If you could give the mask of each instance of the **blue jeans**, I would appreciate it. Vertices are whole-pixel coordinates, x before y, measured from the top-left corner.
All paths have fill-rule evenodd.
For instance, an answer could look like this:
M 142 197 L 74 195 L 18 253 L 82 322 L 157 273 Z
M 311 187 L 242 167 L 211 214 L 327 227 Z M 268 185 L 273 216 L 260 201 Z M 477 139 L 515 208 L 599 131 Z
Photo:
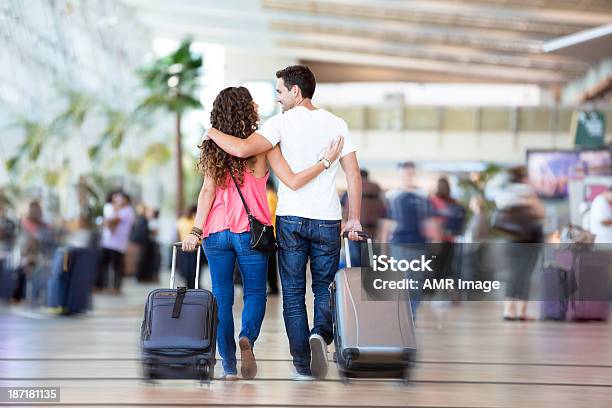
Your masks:
M 218 320 L 217 341 L 219 352 L 223 360 L 223 367 L 226 374 L 236 374 L 236 345 L 234 335 L 234 324 L 232 310 L 234 299 L 234 291 L 233 276 L 235 263 L 237 258 L 243 282 L 243 295 L 244 305 L 242 313 L 242 325 L 239 337 L 247 337 L 253 346 L 259 335 L 266 308 L 266 282 L 268 255 L 249 248 L 249 232 L 237 234 L 226 230 L 211 234 L 204 240 L 204 248 L 210 267 L 212 282 L 212 291 L 217 301 L 218 307 Z
M 297 372 L 306 375 L 310 375 L 310 358 L 309 335 L 320 334 L 329 345 L 333 340 L 332 313 L 329 303 L 329 285 L 333 280 L 338 267 L 340 247 L 340 221 L 316 220 L 293 216 L 278 216 L 276 224 L 277 237 L 279 246 L 278 259 L 283 298 L 283 315 L 291 353 Z M 305 302 L 306 284 L 306 265 L 309 260 L 312 279 L 312 290 L 314 294 L 314 322 L 312 330 L 309 329 L 308 318 Z

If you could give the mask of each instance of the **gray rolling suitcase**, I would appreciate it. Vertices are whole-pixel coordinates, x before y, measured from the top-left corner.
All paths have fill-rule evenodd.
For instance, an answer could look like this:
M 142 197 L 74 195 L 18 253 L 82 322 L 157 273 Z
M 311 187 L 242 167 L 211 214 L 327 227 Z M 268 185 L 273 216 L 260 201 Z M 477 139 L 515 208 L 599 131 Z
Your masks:
M 333 282 L 330 286 L 330 300 L 333 308 L 335 353 L 334 358 L 337 364 L 341 378 L 346 382 L 351 378 L 398 378 L 408 383 L 416 352 L 416 340 L 410 303 L 407 297 L 402 300 L 392 301 L 370 301 L 361 299 L 361 272 L 364 267 L 352 268 L 350 257 L 346 257 L 347 267 L 338 271 Z M 367 240 L 370 263 L 373 253 L 371 238 L 367 234 L 359 233 Z M 347 235 L 344 236 L 345 253 L 349 255 Z
M 201 246 L 197 250 L 195 289 L 180 287 L 174 290 L 177 248 L 182 243 L 178 242 L 173 245 L 172 268 L 170 282 L 170 289 L 156 289 L 148 295 L 141 332 L 142 365 L 144 378 L 150 381 L 158 379 L 193 379 L 208 383 L 213 377 L 216 360 L 217 304 L 213 295 L 209 290 L 198 289 Z
M 609 318 L 610 308 L 607 297 L 609 257 L 607 253 L 602 251 L 574 251 L 573 272 L 576 284 L 576 291 L 572 293 L 568 303 L 567 316 L 568 320 L 580 321 L 591 320 L 598 320 L 605 321 Z

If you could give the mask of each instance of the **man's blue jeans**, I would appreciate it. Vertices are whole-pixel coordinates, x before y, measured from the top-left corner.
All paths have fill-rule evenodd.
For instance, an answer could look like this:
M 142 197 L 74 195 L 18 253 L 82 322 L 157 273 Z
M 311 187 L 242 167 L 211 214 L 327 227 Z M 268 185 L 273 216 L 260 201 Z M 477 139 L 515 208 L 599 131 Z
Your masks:
M 316 220 L 293 216 L 278 216 L 276 223 L 277 238 L 279 245 L 278 259 L 283 298 L 283 314 L 293 362 L 299 374 L 310 375 L 310 358 L 309 335 L 320 334 L 328 345 L 333 341 L 332 313 L 329 303 L 329 287 L 338 268 L 340 248 L 340 220 Z M 306 265 L 309 260 L 312 279 L 312 290 L 314 294 L 314 322 L 312 330 L 309 329 L 308 318 L 305 302 L 306 284 Z
M 258 337 L 265 312 L 267 295 L 266 290 L 266 282 L 268 255 L 261 252 L 250 249 L 249 242 L 250 238 L 248 232 L 237 234 L 227 230 L 211 234 L 204 240 L 204 248 L 210 267 L 212 282 L 212 291 L 217 301 L 218 307 L 218 320 L 217 342 L 220 354 L 223 360 L 223 367 L 226 374 L 236 374 L 236 345 L 234 335 L 234 324 L 232 310 L 234 299 L 234 290 L 233 277 L 235 262 L 238 261 L 243 283 L 243 295 L 244 305 L 242 313 L 242 325 L 239 337 L 247 337 L 253 346 Z

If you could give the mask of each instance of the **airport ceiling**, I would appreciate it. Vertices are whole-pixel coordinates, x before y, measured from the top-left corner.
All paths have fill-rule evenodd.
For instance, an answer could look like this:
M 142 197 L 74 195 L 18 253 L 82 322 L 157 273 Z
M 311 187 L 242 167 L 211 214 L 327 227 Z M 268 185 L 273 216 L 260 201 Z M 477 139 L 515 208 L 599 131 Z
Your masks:
M 139 19 L 152 30 L 154 36 L 178 38 L 191 34 L 195 40 L 222 44 L 228 47 L 255 50 L 264 58 L 273 54 L 296 58 L 313 66 L 319 81 L 409 81 L 533 83 L 548 86 L 560 85 L 585 73 L 592 62 L 603 55 L 612 56 L 611 38 L 593 45 L 574 46 L 575 51 L 544 52 L 544 45 L 559 38 L 612 23 L 612 0 L 282 0 L 122 0 L 135 8 Z M 596 52 L 584 54 L 583 50 L 589 48 Z

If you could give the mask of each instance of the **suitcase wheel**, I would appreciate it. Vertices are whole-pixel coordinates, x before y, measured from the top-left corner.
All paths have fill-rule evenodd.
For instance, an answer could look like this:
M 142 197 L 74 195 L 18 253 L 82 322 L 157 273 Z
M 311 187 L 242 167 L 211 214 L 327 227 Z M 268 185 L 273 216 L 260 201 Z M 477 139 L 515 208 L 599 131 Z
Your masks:
M 411 377 L 412 371 L 410 366 L 408 367 L 406 367 L 403 373 L 402 382 L 403 384 L 407 386 L 411 384 Z
M 197 369 L 198 371 L 198 375 L 201 383 L 204 384 L 208 384 L 213 378 L 213 370 L 211 366 L 207 364 L 201 364 L 203 363 L 199 364 L 198 365 Z
M 345 371 L 341 370 L 339 370 L 339 376 L 341 380 L 344 385 L 348 385 L 350 381 L 349 377 Z
M 152 362 L 146 362 L 144 363 L 143 364 L 143 373 L 144 381 L 146 384 L 153 385 L 156 383 L 156 377 L 154 373 L 154 367 Z
M 148 377 L 152 376 L 152 374 L 154 370 L 155 363 L 153 359 L 146 358 L 142 362 L 143 376 Z

